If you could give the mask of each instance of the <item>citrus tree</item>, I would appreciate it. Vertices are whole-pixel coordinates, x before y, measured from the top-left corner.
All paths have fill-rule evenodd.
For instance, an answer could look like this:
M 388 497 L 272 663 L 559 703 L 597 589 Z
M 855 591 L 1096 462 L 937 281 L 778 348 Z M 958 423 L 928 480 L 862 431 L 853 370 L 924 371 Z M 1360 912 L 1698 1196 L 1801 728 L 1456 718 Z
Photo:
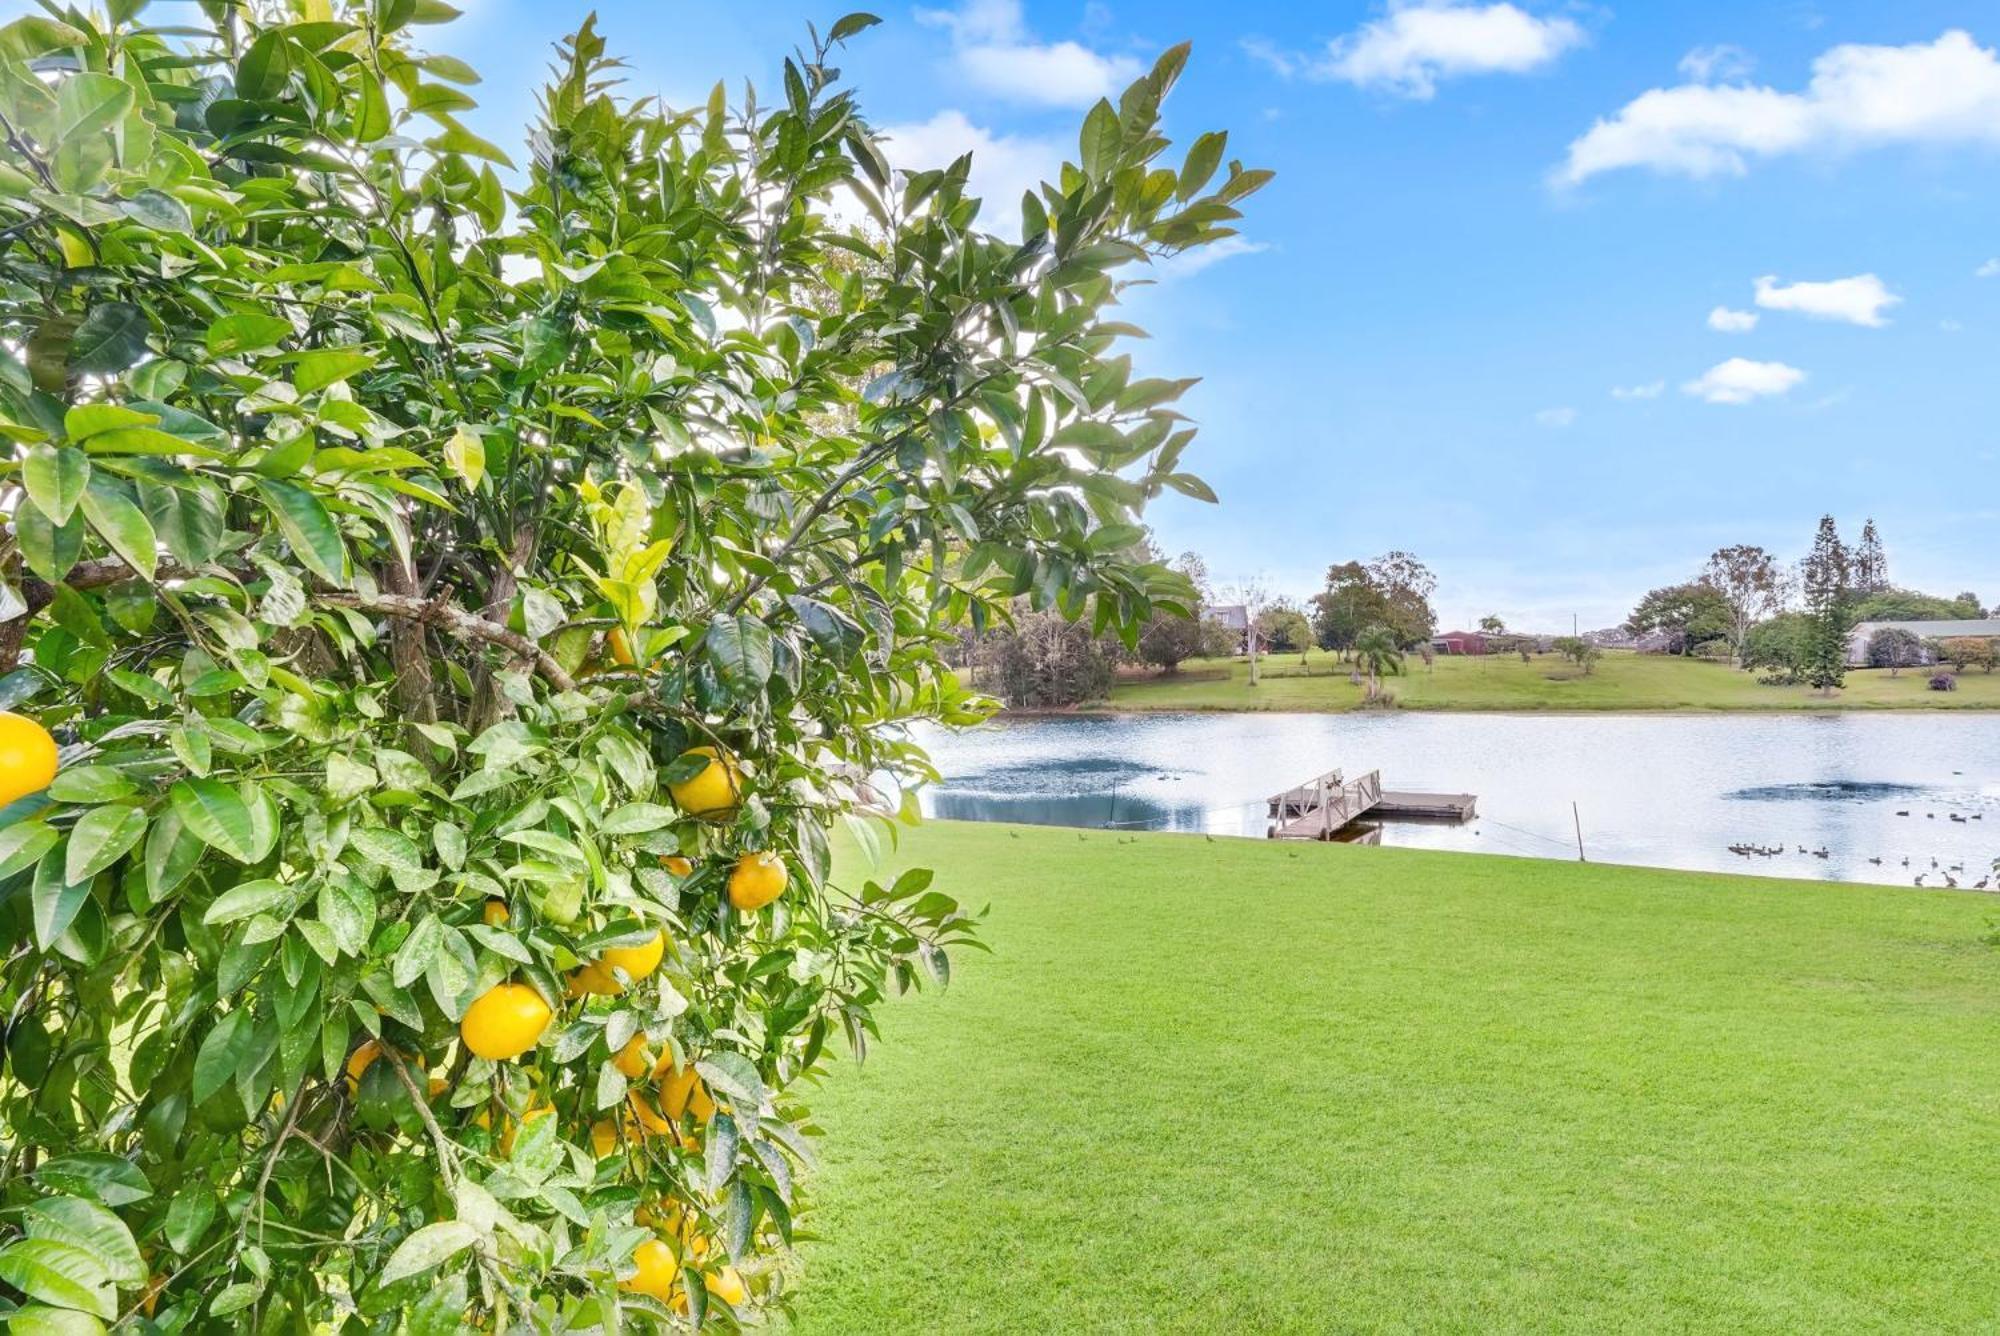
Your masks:
M 453 16 L 441 0 L 202 0 L 195 26 L 148 26 L 144 0 L 109 0 L 106 19 L 58 9 L 0 28 L 0 707 L 0 1007 L 0 1320 L 15 1330 L 541 1330 L 734 1321 L 776 1301 L 812 1152 L 803 1088 L 838 1046 L 862 1053 L 883 996 L 948 974 L 948 949 L 971 941 L 968 915 L 921 870 L 887 884 L 833 879 L 828 839 L 844 820 L 869 853 L 931 770 L 901 724 L 983 716 L 939 656 L 958 630 L 1004 616 L 1012 600 L 1124 630 L 1187 600 L 1185 581 L 1135 554 L 1142 506 L 1164 489 L 1207 496 L 1178 462 L 1193 433 L 1171 406 L 1189 382 L 1134 375 L 1114 306 L 1151 259 L 1229 235 L 1235 202 L 1262 183 L 1204 134 L 1171 166 L 1158 115 L 1185 49 L 1085 118 L 1076 161 L 1018 203 L 1020 241 L 987 232 L 967 168 L 896 174 L 828 58 L 875 20 L 844 17 L 785 62 L 776 95 L 681 110 L 617 95 L 617 67 L 588 23 L 560 48 L 521 164 L 463 126 L 474 71 L 412 44 L 412 30 Z

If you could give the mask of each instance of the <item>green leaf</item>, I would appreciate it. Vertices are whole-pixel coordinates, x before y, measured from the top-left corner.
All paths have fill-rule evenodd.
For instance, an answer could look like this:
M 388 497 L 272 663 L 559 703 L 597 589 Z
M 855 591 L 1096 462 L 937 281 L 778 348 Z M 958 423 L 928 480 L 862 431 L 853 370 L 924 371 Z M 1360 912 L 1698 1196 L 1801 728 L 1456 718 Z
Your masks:
M 116 1296 L 111 1277 L 91 1253 L 76 1245 L 52 1239 L 24 1238 L 0 1251 L 0 1278 L 32 1298 L 62 1308 L 78 1310 L 109 1321 L 117 1316 Z
M 158 189 L 146 189 L 129 199 L 119 200 L 119 207 L 130 219 L 156 231 L 184 234 L 192 228 L 192 219 L 186 207 L 178 199 Z
M 35 574 L 52 583 L 61 581 L 80 559 L 87 530 L 83 517 L 74 512 L 63 525 L 53 524 L 30 497 L 29 503 L 17 509 L 15 516 L 16 535 L 25 561 Z
M 108 301 L 94 305 L 77 327 L 69 345 L 67 363 L 70 372 L 86 375 L 113 375 L 133 365 L 145 351 L 149 326 L 142 310 L 128 302 Z
M 147 813 L 135 805 L 116 803 L 93 808 L 76 821 L 70 835 L 67 850 L 65 877 L 69 883 L 84 883 L 130 851 L 143 837 L 148 825 Z
M 30 447 L 23 465 L 23 482 L 30 498 L 41 512 L 56 526 L 65 526 L 82 496 L 90 476 L 91 464 L 83 451 L 44 442 Z
M 840 42 L 882 22 L 877 16 L 871 13 L 857 11 L 847 14 L 835 22 L 829 32 L 829 41 Z
M 239 1008 L 225 1016 L 205 1037 L 197 1053 L 192 1075 L 192 1099 L 198 1104 L 205 1102 L 233 1080 L 240 1060 L 251 1044 L 253 1028 L 249 1009 Z
M 249 807 L 234 788 L 217 779 L 197 778 L 178 781 L 169 792 L 173 807 L 186 829 L 208 845 L 241 862 L 250 862 L 258 844 L 257 833 Z
M 443 924 L 433 915 L 427 914 L 419 919 L 403 942 L 392 961 L 391 978 L 398 988 L 406 988 L 422 975 L 433 957 L 441 949 L 444 938 Z
M 1209 132 L 1201 135 L 1189 149 L 1178 179 L 1176 194 L 1178 200 L 1185 202 L 1194 198 L 1212 177 L 1221 159 L 1227 140 L 1226 132 Z
M 303 888 L 266 879 L 237 884 L 218 896 L 201 918 L 203 923 L 212 926 L 234 923 L 277 908 L 299 898 Z
M 58 856 L 64 846 L 57 844 L 36 866 L 30 892 L 34 935 L 37 948 L 45 953 L 52 949 L 74 921 L 89 893 L 90 882 L 69 883 L 65 876 L 66 859 Z
M 601 825 L 602 834 L 611 835 L 639 834 L 662 829 L 674 822 L 678 815 L 674 808 L 649 803 L 637 802 L 627 804 L 608 814 Z
M 740 1113 L 752 1118 L 764 1100 L 765 1086 L 754 1064 L 743 1054 L 730 1050 L 719 1050 L 696 1062 L 696 1070 L 711 1087 L 728 1097 Z
M 376 361 L 375 353 L 355 348 L 330 348 L 310 351 L 297 355 L 294 359 L 293 383 L 301 393 L 310 393 L 347 379 L 372 367 Z
M 5 879 L 35 864 L 60 838 L 60 832 L 42 821 L 17 821 L 0 829 L 0 879 Z
M 135 91 L 132 85 L 114 76 L 85 69 L 72 74 L 60 82 L 57 101 L 57 117 L 54 136 L 57 140 L 75 140 L 98 134 L 126 116 L 133 106 Z
M 87 1196 L 109 1207 L 115 1208 L 146 1199 L 152 1195 L 152 1186 L 143 1171 L 123 1157 L 101 1152 L 80 1152 L 49 1159 L 35 1172 L 36 1179 L 53 1190 Z
M 786 602 L 816 645 L 834 656 L 836 662 L 844 664 L 857 653 L 865 641 L 865 633 L 859 624 L 838 609 L 817 599 L 802 595 L 789 595 Z
M 457 1254 L 471 1247 L 479 1236 L 470 1224 L 455 1220 L 435 1223 L 417 1230 L 402 1241 L 390 1256 L 377 1280 L 378 1285 L 385 1287 L 441 1265 Z
M 0 29 L 0 57 L 24 64 L 63 48 L 82 48 L 92 44 L 89 35 L 71 25 L 38 15 L 18 18 Z
M 129 1228 L 119 1217 L 101 1205 L 75 1197 L 57 1196 L 34 1200 L 23 1208 L 22 1226 L 29 1237 L 54 1239 L 88 1251 L 113 1281 L 122 1286 L 137 1287 L 146 1283 L 147 1269 Z
M 348 579 L 346 547 L 337 527 L 320 501 L 302 487 L 294 483 L 269 479 L 258 479 L 256 485 L 294 552 L 313 572 L 331 584 L 344 585 Z
M 193 569 L 212 560 L 220 550 L 225 533 L 224 502 L 220 488 L 204 478 L 185 485 L 170 486 L 140 483 L 138 499 L 155 529 L 156 535 L 177 561 Z
M 237 313 L 217 319 L 208 326 L 204 340 L 210 353 L 217 356 L 226 356 L 273 346 L 294 333 L 293 325 L 285 319 L 260 313 Z
M 282 27 L 272 27 L 264 30 L 251 44 L 238 65 L 235 80 L 237 96 L 249 101 L 258 101 L 276 97 L 282 93 L 293 68 L 289 41 Z
M 1080 165 L 1086 176 L 1093 180 L 1102 180 L 1116 163 L 1121 141 L 1121 131 L 1117 113 L 1108 99 L 1101 98 L 1086 116 L 1080 135 Z
M 445 456 L 447 464 L 465 483 L 468 488 L 476 490 L 485 473 L 486 455 L 483 439 L 461 423 L 445 445 Z
M 704 650 L 724 684 L 740 697 L 758 692 L 770 678 L 773 665 L 773 649 L 770 631 L 760 620 L 749 614 L 734 615 L 720 614 L 711 621 L 704 638 Z
M 373 143 L 385 137 L 393 127 L 391 111 L 380 82 L 366 66 L 358 66 L 359 94 L 358 105 L 354 113 L 353 134 L 358 143 Z
M 151 581 L 156 571 L 157 543 L 154 528 L 122 483 L 98 474 L 90 478 L 81 499 L 82 511 L 91 528 L 144 579 Z
M 175 1193 L 167 1213 L 165 1224 L 165 1236 L 170 1247 L 183 1257 L 188 1256 L 199 1243 L 217 1213 L 214 1194 L 198 1187 L 185 1187 Z
M 216 1319 L 225 1318 L 252 1306 L 263 1296 L 264 1284 L 257 1282 L 240 1282 L 226 1287 L 216 1294 L 209 1307 L 210 1317 Z
M 350 845 L 371 861 L 391 870 L 413 870 L 422 866 L 421 852 L 411 840 L 397 831 L 382 827 L 358 827 L 350 833 Z
M 425 141 L 426 147 L 445 153 L 458 154 L 480 158 L 508 168 L 513 166 L 510 157 L 495 145 L 452 122 L 442 134 Z
M 81 765 L 60 770 L 47 789 L 51 799 L 65 803 L 92 804 L 116 801 L 136 796 L 140 790 L 123 771 L 108 765 Z
M 64 416 L 64 432 L 71 442 L 80 443 L 94 435 L 116 429 L 157 425 L 159 417 L 113 403 L 92 403 L 69 408 Z
M 103 1336 L 107 1329 L 94 1315 L 72 1309 L 62 1309 L 36 1305 L 15 1310 L 9 1317 L 9 1336 Z

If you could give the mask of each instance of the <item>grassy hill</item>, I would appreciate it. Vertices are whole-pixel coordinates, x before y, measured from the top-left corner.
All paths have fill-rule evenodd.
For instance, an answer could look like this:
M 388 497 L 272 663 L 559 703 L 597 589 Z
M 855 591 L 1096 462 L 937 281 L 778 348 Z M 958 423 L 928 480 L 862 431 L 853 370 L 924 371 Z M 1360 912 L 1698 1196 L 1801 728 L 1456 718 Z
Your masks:
M 940 823 L 912 834 L 904 849 L 972 905 L 990 902 L 991 956 L 963 955 L 952 988 L 884 1008 L 884 1040 L 864 1068 L 840 1067 L 816 1100 L 828 1135 L 797 1323 L 799 1331 L 1883 1331 L 1992 1329 L 2000 1320 L 2000 1154 L 2000 954 L 1982 942 L 1996 907 L 1984 897 L 1392 850 Z
M 1851 670 L 1845 688 L 1829 698 L 1803 686 L 1764 686 L 1751 674 L 1712 661 L 1610 651 L 1587 676 L 1556 655 L 1541 655 L 1524 664 L 1517 656 L 1439 657 L 1429 669 L 1413 656 L 1404 674 L 1385 679 L 1400 708 L 1432 710 L 1798 710 L 1924 708 L 2000 709 L 2000 675 L 1974 670 L 1958 676 L 1958 690 L 1947 693 L 1928 690 L 1928 671 L 1906 670 L 1894 678 L 1885 670 Z M 1111 693 L 1110 708 L 1122 710 L 1241 710 L 1342 711 L 1359 707 L 1364 689 L 1350 682 L 1350 667 L 1314 650 L 1303 663 L 1297 654 L 1267 655 L 1260 663 L 1261 684 L 1252 690 L 1242 660 L 1191 660 L 1175 675 L 1136 674 L 1123 677 Z

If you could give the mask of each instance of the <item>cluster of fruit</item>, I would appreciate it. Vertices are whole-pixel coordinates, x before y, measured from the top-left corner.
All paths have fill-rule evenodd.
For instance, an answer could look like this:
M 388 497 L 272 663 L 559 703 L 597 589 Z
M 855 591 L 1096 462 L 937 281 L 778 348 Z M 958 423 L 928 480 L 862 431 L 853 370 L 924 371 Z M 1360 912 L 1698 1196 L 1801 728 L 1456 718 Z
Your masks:
M 621 1119 L 599 1118 L 590 1129 L 591 1145 L 599 1160 L 644 1137 L 670 1137 L 692 1154 L 700 1151 L 700 1134 L 682 1129 L 688 1116 L 705 1128 L 717 1106 L 690 1059 L 683 1065 L 664 1047 L 656 1054 L 643 1033 L 633 1035 L 613 1057 L 613 1064 L 632 1084 Z M 551 1002 L 529 984 L 507 980 L 484 992 L 466 1008 L 458 1028 L 470 1054 L 499 1063 L 519 1058 L 536 1048 L 555 1015 Z M 635 1273 L 620 1286 L 686 1312 L 687 1300 L 679 1285 L 682 1259 L 697 1267 L 711 1255 L 713 1242 L 699 1232 L 694 1214 L 669 1201 L 641 1209 L 634 1218 L 656 1232 L 632 1256 Z M 48 788 L 60 766 L 54 738 L 32 718 L 0 711 L 0 807 Z M 616 996 L 658 971 L 668 945 L 663 931 L 639 944 L 608 948 L 569 975 L 568 997 Z M 708 760 L 698 773 L 668 788 L 677 806 L 695 818 L 712 822 L 732 819 L 742 800 L 742 776 L 734 758 L 720 748 L 705 746 L 690 751 Z M 781 897 L 790 880 L 783 860 L 772 852 L 757 851 L 738 855 L 727 877 L 726 894 L 733 908 L 752 913 Z M 349 1093 L 356 1094 L 368 1069 L 389 1049 L 371 1038 L 354 1049 L 344 1069 Z M 746 1288 L 735 1269 L 726 1265 L 703 1273 L 708 1291 L 732 1306 L 743 1301 Z M 518 1132 L 530 1121 L 556 1113 L 545 1099 L 502 1128 L 498 1143 L 501 1154 L 511 1154 Z M 505 900 L 493 899 L 481 914 L 487 926 L 503 926 L 511 916 Z M 663 857 L 662 867 L 677 878 L 693 876 L 695 865 L 684 856 Z M 448 1084 L 432 1076 L 428 1095 L 435 1100 Z M 483 1110 L 473 1118 L 476 1126 L 490 1127 L 490 1114 Z
M 665 1046 L 654 1053 L 643 1032 L 632 1036 L 611 1060 L 632 1085 L 619 1119 L 599 1118 L 590 1129 L 591 1148 L 600 1160 L 617 1153 L 622 1145 L 652 1137 L 670 1137 L 692 1154 L 701 1150 L 699 1133 L 681 1130 L 688 1115 L 705 1128 L 717 1106 L 690 1059 L 683 1066 Z M 509 981 L 495 986 L 469 1005 L 460 1022 L 461 1039 L 474 1056 L 509 1062 L 534 1049 L 553 1018 L 551 1004 L 527 984 Z M 688 1301 L 679 1286 L 682 1258 L 697 1266 L 708 1257 L 713 1243 L 698 1232 L 695 1216 L 672 1202 L 662 1202 L 657 1209 L 642 1208 L 635 1218 L 657 1231 L 633 1253 L 634 1274 L 620 1285 L 685 1313 Z M 658 931 L 640 944 L 609 948 L 571 974 L 566 987 L 569 997 L 616 996 L 656 972 L 666 955 L 666 935 Z M 668 788 L 677 807 L 703 821 L 732 819 L 742 800 L 741 773 L 732 755 L 714 746 L 691 749 L 708 761 L 698 773 Z M 767 850 L 738 855 L 727 879 L 726 894 L 733 909 L 753 913 L 781 897 L 790 877 L 782 859 Z M 713 1295 L 734 1306 L 746 1296 L 740 1274 L 727 1265 L 704 1273 L 704 1284 Z M 693 875 L 695 864 L 681 855 L 661 859 L 664 869 L 679 879 Z M 506 903 L 492 900 L 484 913 L 489 926 L 507 922 Z M 520 1124 L 556 1112 L 544 1102 L 525 1111 Z M 517 1124 L 502 1132 L 501 1150 L 509 1153 Z

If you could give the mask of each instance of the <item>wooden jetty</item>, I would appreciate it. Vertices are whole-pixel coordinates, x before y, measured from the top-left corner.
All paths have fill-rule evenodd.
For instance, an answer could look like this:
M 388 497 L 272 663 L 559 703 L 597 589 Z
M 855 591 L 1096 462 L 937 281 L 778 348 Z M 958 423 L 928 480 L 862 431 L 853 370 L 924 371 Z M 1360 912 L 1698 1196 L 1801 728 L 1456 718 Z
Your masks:
M 1296 840 L 1335 840 L 1341 832 L 1365 815 L 1376 820 L 1465 821 L 1476 815 L 1476 795 L 1384 790 L 1379 771 L 1372 771 L 1348 781 L 1338 769 L 1269 799 L 1270 838 Z

